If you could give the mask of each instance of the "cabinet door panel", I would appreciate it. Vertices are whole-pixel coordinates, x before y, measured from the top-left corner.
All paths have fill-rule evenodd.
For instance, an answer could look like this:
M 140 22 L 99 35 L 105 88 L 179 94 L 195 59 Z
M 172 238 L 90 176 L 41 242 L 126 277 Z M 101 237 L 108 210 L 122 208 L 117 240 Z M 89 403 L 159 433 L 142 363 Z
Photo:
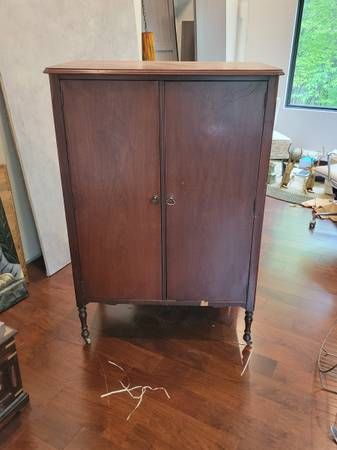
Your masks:
M 150 81 L 63 80 L 62 87 L 68 154 L 75 212 L 80 259 L 81 281 L 86 299 L 99 300 L 136 298 L 145 299 L 162 299 L 161 272 L 161 236 L 160 205 L 151 203 L 151 197 L 155 194 L 160 194 L 158 83 Z
M 165 142 L 166 164 L 166 196 L 173 194 L 176 204 L 166 207 L 167 251 L 167 298 L 172 299 L 222 301 L 241 303 L 246 301 L 252 239 L 252 232 L 261 140 L 264 116 L 264 105 L 267 83 L 262 81 L 243 81 L 209 82 L 198 81 L 194 82 L 165 82 Z

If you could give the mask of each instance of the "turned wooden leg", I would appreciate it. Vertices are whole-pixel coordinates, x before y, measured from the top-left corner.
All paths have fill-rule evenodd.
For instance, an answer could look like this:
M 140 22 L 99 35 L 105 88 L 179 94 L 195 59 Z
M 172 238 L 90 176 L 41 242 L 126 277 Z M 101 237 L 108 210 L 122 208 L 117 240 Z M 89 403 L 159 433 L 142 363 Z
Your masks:
M 251 311 L 247 311 L 246 309 L 245 316 L 245 328 L 243 337 L 244 341 L 248 344 L 250 344 L 252 343 L 251 332 L 251 326 L 253 318 L 253 312 Z
M 87 345 L 91 343 L 91 341 L 90 335 L 87 323 L 87 315 L 86 306 L 84 305 L 79 305 L 78 307 L 79 317 L 81 322 L 81 326 L 82 330 L 81 335 Z

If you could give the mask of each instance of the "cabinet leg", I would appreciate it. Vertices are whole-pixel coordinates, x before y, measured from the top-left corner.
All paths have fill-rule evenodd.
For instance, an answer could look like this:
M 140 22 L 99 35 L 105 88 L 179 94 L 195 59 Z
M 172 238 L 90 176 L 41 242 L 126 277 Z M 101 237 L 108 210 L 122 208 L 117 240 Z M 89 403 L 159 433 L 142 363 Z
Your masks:
M 87 315 L 86 306 L 84 305 L 79 305 L 78 308 L 79 316 L 81 323 L 81 329 L 82 327 L 81 335 L 87 345 L 91 343 L 91 341 L 90 335 L 87 323 Z
M 251 326 L 253 318 L 253 312 L 251 311 L 246 311 L 245 314 L 245 328 L 243 338 L 245 342 L 249 345 L 252 344 L 251 331 Z

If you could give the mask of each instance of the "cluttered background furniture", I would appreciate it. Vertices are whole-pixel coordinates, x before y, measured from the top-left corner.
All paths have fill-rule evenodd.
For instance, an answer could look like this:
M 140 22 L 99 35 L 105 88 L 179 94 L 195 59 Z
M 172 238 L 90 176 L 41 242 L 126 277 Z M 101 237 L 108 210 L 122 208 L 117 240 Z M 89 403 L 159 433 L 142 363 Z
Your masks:
M 283 174 L 281 183 L 281 187 L 287 188 L 291 178 L 293 170 L 296 166 L 297 170 L 297 175 L 303 178 L 304 181 L 303 186 L 303 190 L 305 193 L 309 192 L 313 192 L 314 185 L 316 176 L 316 167 L 318 167 L 323 156 L 323 153 L 312 151 L 306 151 L 301 148 L 289 148 L 289 158 L 285 167 Z
M 271 151 L 270 155 L 270 159 L 268 177 L 268 184 L 271 184 L 275 182 L 277 174 L 275 169 L 278 163 L 280 162 L 283 168 L 283 162 L 289 158 L 289 153 L 288 153 L 292 143 L 290 138 L 279 132 L 275 130 L 273 130 Z
M 0 322 L 0 430 L 6 424 L 11 417 L 20 411 L 29 400 L 28 394 L 23 390 L 19 366 L 16 348 L 15 339 L 16 331 L 7 326 L 2 322 Z
M 45 69 L 50 76 L 54 115 L 78 309 L 85 341 L 90 342 L 85 305 L 89 302 L 209 306 L 220 307 L 228 305 L 246 308 L 244 341 L 250 343 L 266 185 L 273 126 L 279 69 L 260 64 L 136 62 L 111 62 L 86 61 L 59 65 Z M 238 165 L 242 176 L 236 176 Z
M 272 144 L 270 158 L 272 160 L 277 160 L 284 161 L 288 159 L 289 155 L 288 151 L 292 143 L 291 139 L 283 134 L 275 130 L 273 131 L 272 140 Z
M 332 150 L 334 151 L 328 153 L 327 158 L 327 165 L 323 166 L 319 166 L 315 167 L 315 175 L 320 176 L 324 178 L 330 183 L 334 193 L 335 197 L 337 192 L 337 150 Z M 333 219 L 335 216 L 337 219 L 337 204 L 334 202 L 330 204 L 322 207 L 313 207 L 312 212 L 312 219 L 310 222 L 309 227 L 312 231 L 315 227 L 317 218 L 329 218 Z
M 331 185 L 334 189 L 337 189 L 337 150 L 332 150 L 334 151 L 329 152 L 327 156 L 327 165 L 321 166 L 316 167 L 315 171 L 317 176 L 321 176 L 327 180 Z

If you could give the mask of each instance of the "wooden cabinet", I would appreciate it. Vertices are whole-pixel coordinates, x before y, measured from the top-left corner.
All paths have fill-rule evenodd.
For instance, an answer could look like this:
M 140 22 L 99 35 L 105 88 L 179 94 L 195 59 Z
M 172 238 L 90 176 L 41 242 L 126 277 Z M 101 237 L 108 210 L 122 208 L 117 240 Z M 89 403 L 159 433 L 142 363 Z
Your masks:
M 264 104 L 267 87 L 267 82 L 245 81 L 187 81 L 183 82 L 169 82 L 165 85 L 164 124 L 164 135 L 166 182 L 166 196 L 173 196 L 176 201 L 174 206 L 166 208 L 167 296 L 173 299 L 199 301 L 203 298 L 209 302 L 224 301 L 242 305 L 246 300 L 252 240 L 252 232 L 259 162 L 259 149 L 263 130 Z
M 0 431 L 14 415 L 21 411 L 24 406 L 29 400 L 29 396 L 23 389 L 15 341 L 16 331 L 6 326 L 4 323 L 0 322 Z
M 162 295 L 161 262 L 161 223 L 160 204 L 151 202 L 152 195 L 160 195 L 159 115 L 158 110 L 159 98 L 158 83 L 154 81 L 64 80 L 61 84 L 67 145 L 68 169 L 71 182 L 72 206 L 75 210 L 77 242 L 81 271 L 80 280 L 84 294 L 90 301 L 116 299 L 160 299 Z
M 234 305 L 246 308 L 245 342 L 251 342 L 251 324 L 254 305 L 266 182 L 273 124 L 279 69 L 262 65 L 212 63 L 112 62 L 92 62 L 67 63 L 46 69 L 50 76 L 55 124 L 77 300 L 84 339 L 90 342 L 85 305 L 90 302 L 164 304 L 184 304 L 217 306 Z

